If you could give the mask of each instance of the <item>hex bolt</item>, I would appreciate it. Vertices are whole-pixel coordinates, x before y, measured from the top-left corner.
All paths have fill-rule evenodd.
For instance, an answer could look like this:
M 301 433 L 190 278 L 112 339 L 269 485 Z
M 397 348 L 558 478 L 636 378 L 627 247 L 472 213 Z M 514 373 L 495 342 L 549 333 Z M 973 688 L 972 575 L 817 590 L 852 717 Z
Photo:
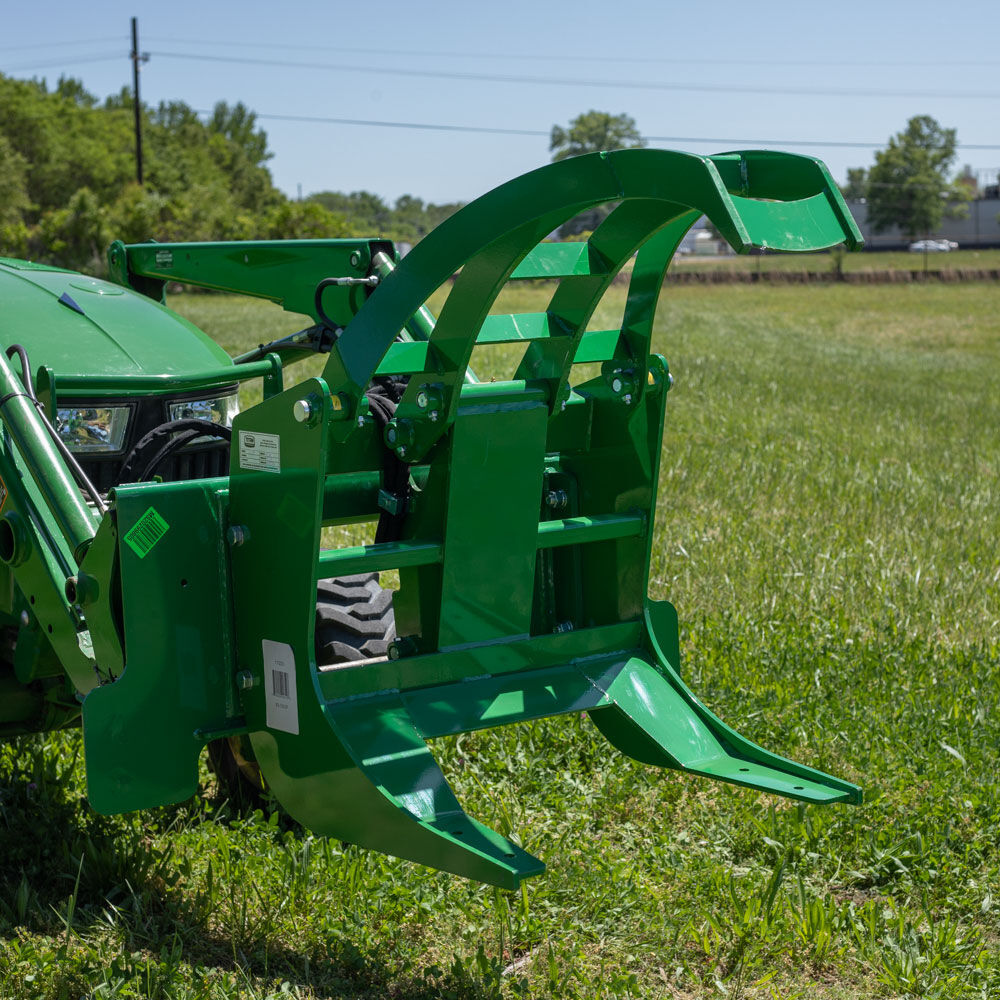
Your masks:
M 359 428 L 363 428 L 365 424 L 365 418 L 364 414 L 360 414 L 357 418 L 357 425 Z
M 632 404 L 632 394 L 625 394 L 623 397 L 623 401 L 627 406 Z
M 250 537 L 250 533 L 247 527 L 243 525 L 235 524 L 229 527 L 227 531 L 227 541 L 231 547 L 240 547 L 248 541 Z
M 416 404 L 421 409 L 426 409 L 430 403 L 429 396 L 426 390 L 422 389 L 416 394 Z
M 257 683 L 257 679 L 251 671 L 246 670 L 238 673 L 236 677 L 236 682 L 239 689 L 244 690 L 249 690 L 255 687 Z
M 405 457 L 407 451 L 406 447 L 401 445 L 396 449 L 397 455 L 401 458 Z
M 567 506 L 568 502 L 568 494 L 566 490 L 557 489 L 546 491 L 545 500 L 547 506 L 553 509 L 561 509 Z
M 307 399 L 300 399 L 295 402 L 293 406 L 293 415 L 296 421 L 300 423 L 304 423 L 310 420 L 313 415 L 314 409 L 312 403 Z
M 407 636 L 395 638 L 388 646 L 387 655 L 390 660 L 397 660 L 404 657 L 415 655 L 418 651 L 418 647 L 413 637 Z
M 574 630 L 574 624 L 570 621 L 565 621 L 556 625 L 553 629 L 553 634 L 560 634 L 570 632 Z
M 353 251 L 350 256 L 350 265 L 356 268 L 360 266 L 361 260 L 361 254 L 357 251 Z
M 433 410 L 428 415 L 431 422 L 436 422 L 439 418 L 439 414 L 437 410 Z

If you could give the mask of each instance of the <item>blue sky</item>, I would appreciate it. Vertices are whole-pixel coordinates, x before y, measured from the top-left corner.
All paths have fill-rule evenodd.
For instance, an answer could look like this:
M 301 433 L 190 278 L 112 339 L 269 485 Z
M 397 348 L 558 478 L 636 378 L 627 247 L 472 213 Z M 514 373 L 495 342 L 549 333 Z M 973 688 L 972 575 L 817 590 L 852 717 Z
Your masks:
M 391 201 L 405 192 L 432 201 L 466 200 L 549 159 L 547 132 L 589 108 L 631 115 L 653 144 L 705 153 L 752 147 L 787 148 L 823 158 L 840 181 L 849 167 L 870 165 L 874 149 L 842 145 L 788 146 L 805 142 L 883 144 L 915 114 L 928 114 L 959 133 L 959 162 L 983 170 L 1000 168 L 1000 84 L 996 1 L 955 4 L 842 0 L 839 4 L 742 2 L 554 2 L 515 0 L 494 4 L 435 2 L 324 3 L 308 0 L 144 4 L 97 0 L 7 3 L 0 43 L 0 72 L 17 77 L 73 75 L 101 98 L 130 83 L 129 17 L 139 17 L 140 48 L 150 53 L 140 81 L 144 102 L 178 99 L 207 110 L 218 100 L 242 101 L 260 114 L 274 156 L 269 165 L 277 185 L 291 196 L 322 190 L 370 190 Z M 516 135 L 280 120 L 267 115 L 487 128 L 543 133 Z

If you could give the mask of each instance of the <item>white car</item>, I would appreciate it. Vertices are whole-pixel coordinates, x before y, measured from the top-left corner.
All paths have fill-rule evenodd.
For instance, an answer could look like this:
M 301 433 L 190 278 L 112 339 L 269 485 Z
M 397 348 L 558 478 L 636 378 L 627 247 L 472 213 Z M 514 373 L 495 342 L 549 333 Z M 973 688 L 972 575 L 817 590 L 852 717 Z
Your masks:
M 957 242 L 944 239 L 936 240 L 926 239 L 911 243 L 908 248 L 910 252 L 922 252 L 926 253 L 943 252 L 949 252 L 953 250 L 957 250 L 959 246 Z

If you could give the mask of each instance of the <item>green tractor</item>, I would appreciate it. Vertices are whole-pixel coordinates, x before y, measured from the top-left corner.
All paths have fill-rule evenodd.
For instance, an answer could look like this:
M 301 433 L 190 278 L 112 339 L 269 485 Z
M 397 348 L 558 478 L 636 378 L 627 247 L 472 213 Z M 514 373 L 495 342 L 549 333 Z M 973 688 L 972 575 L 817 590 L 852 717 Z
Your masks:
M 316 832 L 509 889 L 543 870 L 542 862 L 464 813 L 427 746 L 435 738 L 568 712 L 586 712 L 609 741 L 631 758 L 809 802 L 860 802 L 857 786 L 767 752 L 722 723 L 680 680 L 677 618 L 672 606 L 646 596 L 665 404 L 671 380 L 665 359 L 649 352 L 654 313 L 667 266 L 685 233 L 703 212 L 736 250 L 806 251 L 862 241 L 824 165 L 809 158 L 760 151 L 701 157 L 670 151 L 628 150 L 568 159 L 517 178 L 464 207 L 400 260 L 390 241 L 365 239 L 111 246 L 109 282 L 39 264 L 0 259 L 3 347 L 0 357 L 0 626 L 0 736 L 82 726 L 90 804 L 106 815 L 181 801 L 195 793 L 203 748 L 232 792 L 266 790 L 294 819 Z M 266 299 L 313 320 L 307 328 L 234 359 L 162 303 L 174 282 Z M 493 305 L 508 282 L 540 282 L 553 293 L 544 312 L 502 315 Z M 519 360 L 504 380 L 478 381 L 469 365 L 476 345 L 512 344 Z M 617 329 L 592 329 L 590 320 L 603 294 L 620 275 L 629 282 L 623 321 Z M 614 205 L 586 242 L 549 242 L 549 234 L 583 209 Z M 324 527 L 375 524 L 370 545 L 324 548 Z M 327 358 L 321 377 L 287 380 L 289 365 L 320 353 Z M 238 413 L 237 390 L 247 380 L 261 380 L 263 402 Z M 436 318 L 425 303 L 442 286 L 449 292 Z M 378 573 L 398 570 L 398 591 L 382 590 Z

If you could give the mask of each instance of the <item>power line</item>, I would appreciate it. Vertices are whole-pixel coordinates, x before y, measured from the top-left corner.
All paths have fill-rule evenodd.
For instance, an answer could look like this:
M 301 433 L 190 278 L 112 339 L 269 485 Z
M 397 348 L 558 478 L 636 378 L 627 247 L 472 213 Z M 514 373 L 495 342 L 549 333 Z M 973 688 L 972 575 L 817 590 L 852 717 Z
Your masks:
M 604 88 L 718 93 L 733 94 L 733 85 L 678 82 L 634 81 L 527 76 L 436 70 L 424 70 L 370 65 L 336 64 L 189 53 L 154 51 L 150 54 L 161 58 L 343 72 L 372 72 L 385 75 L 526 84 L 549 86 L 592 86 Z M 876 97 L 954 99 L 999 99 L 1000 94 L 977 92 L 888 91 L 778 86 L 766 86 L 740 81 L 739 92 L 781 96 Z
M 336 125 L 459 133 L 519 136 L 549 139 L 551 130 L 464 125 L 440 123 L 412 122 L 254 112 L 255 118 L 264 121 L 281 121 L 293 123 Z M 800 140 L 749 138 L 729 136 L 682 136 L 649 134 L 642 137 L 652 143 L 685 143 L 740 147 L 815 148 L 883 149 L 888 141 L 879 142 L 858 140 Z M 69 110 L 119 115 L 132 114 L 131 107 L 109 108 L 98 105 L 93 107 L 77 106 L 73 109 L 18 114 L 17 118 L 29 118 L 64 117 Z M 1000 144 L 960 143 L 956 143 L 956 149 L 976 151 L 1000 151 Z M 191 112 L 199 116 L 210 117 L 215 111 L 190 107 Z M 155 116 L 157 109 L 149 109 L 149 113 Z
M 120 43 L 122 38 L 114 37 L 103 37 L 101 38 L 79 39 L 51 42 L 5 46 L 0 46 L 0 51 L 24 51 L 38 49 L 45 49 L 90 44 Z
M 705 58 L 643 57 L 633 55 L 615 56 L 604 54 L 585 55 L 564 53 L 547 53 L 489 52 L 466 50 L 436 50 L 338 46 L 338 51 L 354 54 L 440 58 L 500 59 L 506 62 L 515 61 L 571 62 L 592 63 L 600 62 L 637 64 L 706 65 Z M 853 68 L 927 66 L 927 60 L 870 61 L 856 60 L 727 59 L 726 65 L 775 66 L 825 66 Z M 214 49 L 233 48 L 329 52 L 329 45 L 309 45 L 298 43 L 261 43 L 182 38 L 154 37 L 152 43 L 210 46 Z M 1000 68 L 1000 61 L 941 60 L 934 58 L 934 66 L 974 66 L 992 68 Z
M 255 113 L 257 119 L 309 123 L 347 125 L 435 131 L 527 136 L 532 137 L 550 137 L 550 131 L 496 127 L 386 121 L 359 119 L 259 113 Z M 195 114 L 208 115 L 213 113 L 196 108 Z
M 72 66 L 82 64 L 116 60 L 121 60 L 126 53 L 117 52 L 87 57 L 70 57 L 48 62 L 23 64 L 6 68 L 4 72 L 33 70 L 49 68 Z
M 334 117 L 275 114 L 255 112 L 256 119 L 321 124 L 326 124 L 466 133 L 477 133 L 550 138 L 551 131 L 545 130 L 455 125 L 436 123 L 403 122 Z M 715 144 L 727 144 L 753 146 L 882 149 L 886 142 L 855 141 L 752 139 L 728 137 L 705 137 L 644 135 L 648 142 Z M 957 148 L 975 150 L 1000 150 L 1000 144 L 972 144 L 958 143 Z M 193 109 L 197 115 L 209 115 L 213 112 L 201 109 Z

